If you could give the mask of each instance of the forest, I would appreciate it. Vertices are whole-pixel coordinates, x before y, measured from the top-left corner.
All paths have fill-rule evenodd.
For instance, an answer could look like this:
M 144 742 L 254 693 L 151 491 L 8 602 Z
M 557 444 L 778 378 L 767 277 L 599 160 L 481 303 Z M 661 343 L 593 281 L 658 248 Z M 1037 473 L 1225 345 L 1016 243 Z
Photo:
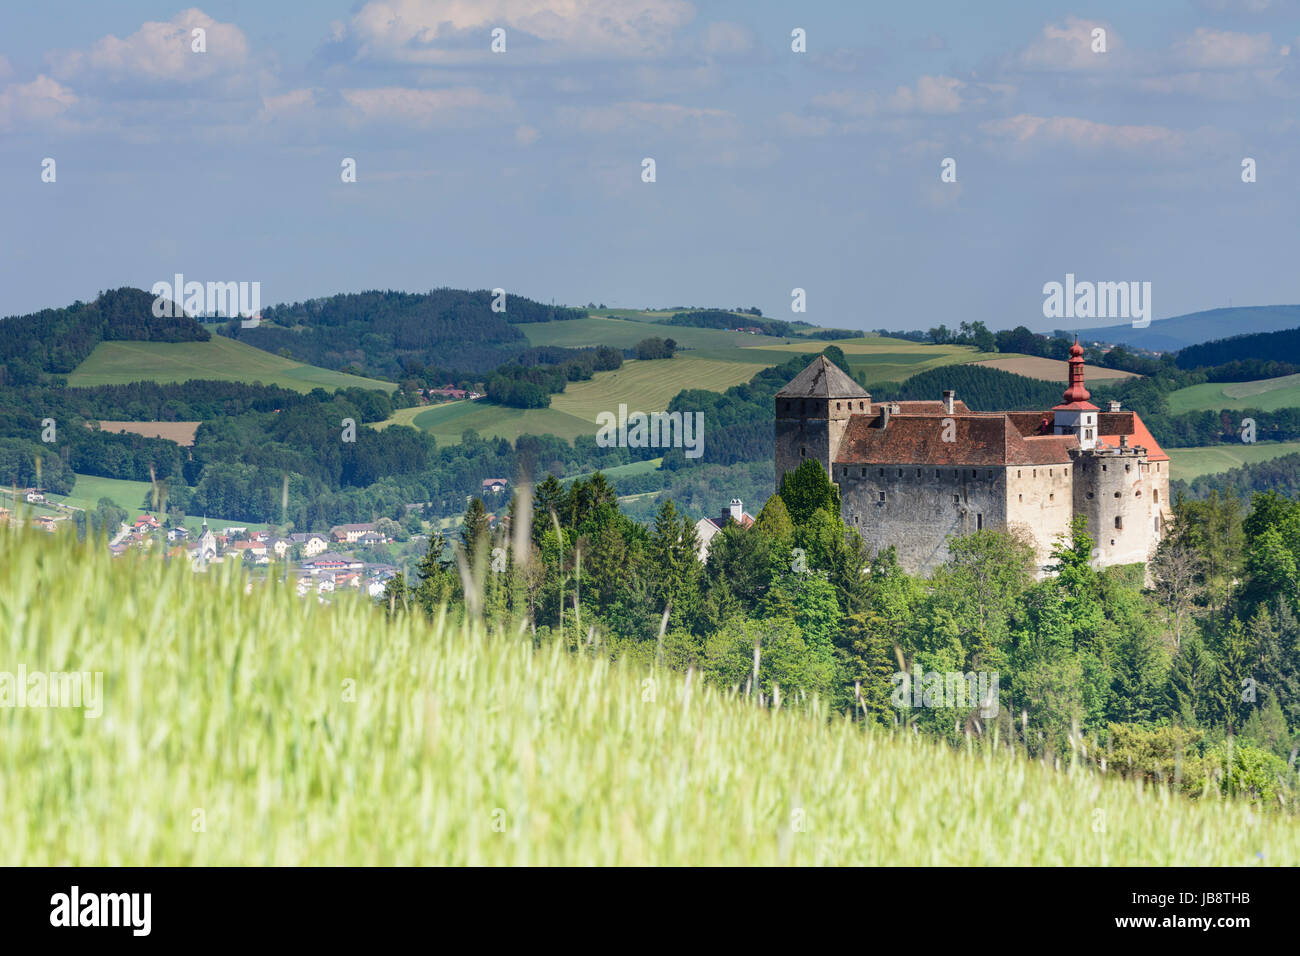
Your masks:
M 504 311 L 493 310 L 495 298 L 490 290 L 466 291 L 443 288 L 419 294 L 381 290 L 339 295 L 263 309 L 259 326 L 246 329 L 235 319 L 223 326 L 223 334 L 263 350 L 326 368 L 393 381 L 422 376 L 427 368 L 441 369 L 453 377 L 459 372 L 481 373 L 513 360 L 530 347 L 515 324 L 585 318 L 584 310 L 547 306 L 521 296 L 504 295 Z
M 786 476 L 749 529 L 731 522 L 711 543 L 707 564 L 699 562 L 694 524 L 667 500 L 647 528 L 619 513 L 613 489 L 601 474 L 565 486 L 551 478 L 515 499 L 494 528 L 480 499 L 471 500 L 457 540 L 434 539 L 411 582 L 395 578 L 380 604 L 388 614 L 434 614 L 445 603 L 499 627 L 530 627 L 538 643 L 561 641 L 575 652 L 690 670 L 720 687 L 797 707 L 816 696 L 852 718 L 961 744 L 995 735 L 1048 758 L 1085 750 L 1114 772 L 1140 775 L 1201 797 L 1208 791 L 1245 794 L 1270 807 L 1295 807 L 1294 766 L 1300 711 L 1300 502 L 1272 494 L 1177 501 L 1174 520 L 1153 559 L 1149 587 L 1139 566 L 1098 569 L 1091 564 L 1093 542 L 1081 520 L 1056 542 L 1049 576 L 1039 578 L 1030 546 L 1011 532 L 986 530 L 953 541 L 951 558 L 927 579 L 902 572 L 889 549 L 874 557 L 839 516 L 838 492 L 814 460 Z M 971 706 L 898 706 L 898 674 L 920 672 L 995 673 L 1001 678 L 996 715 Z

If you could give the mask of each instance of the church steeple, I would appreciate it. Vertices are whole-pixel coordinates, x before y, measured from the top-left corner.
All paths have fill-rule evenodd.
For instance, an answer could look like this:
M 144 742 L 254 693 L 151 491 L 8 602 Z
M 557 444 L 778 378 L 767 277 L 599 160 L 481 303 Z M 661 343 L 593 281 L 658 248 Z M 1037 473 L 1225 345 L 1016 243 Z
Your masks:
M 1084 385 L 1084 351 L 1076 335 L 1076 340 L 1070 350 L 1069 365 L 1069 383 L 1067 389 L 1063 395 L 1063 404 L 1084 403 L 1090 399 L 1090 393 Z
M 1098 429 L 1097 414 L 1100 410 L 1088 401 L 1090 394 L 1084 383 L 1084 366 L 1083 349 L 1076 336 L 1075 344 L 1070 348 L 1069 367 L 1069 381 L 1061 403 L 1053 408 L 1053 432 L 1057 435 L 1076 435 L 1081 449 L 1093 449 L 1096 444 Z

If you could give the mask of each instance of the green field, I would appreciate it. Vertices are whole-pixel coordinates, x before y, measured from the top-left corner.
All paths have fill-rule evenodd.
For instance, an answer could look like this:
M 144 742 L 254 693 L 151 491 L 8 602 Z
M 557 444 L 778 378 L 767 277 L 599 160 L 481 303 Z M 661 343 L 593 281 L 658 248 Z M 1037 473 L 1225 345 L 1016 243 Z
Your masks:
M 913 375 L 948 365 L 974 362 L 994 357 L 999 353 L 982 353 L 969 346 L 933 345 L 874 335 L 830 342 L 815 340 L 756 346 L 753 350 L 772 356 L 772 364 L 779 364 L 796 355 L 820 353 L 827 345 L 835 345 L 842 349 L 854 374 L 865 373 L 868 385 L 887 381 L 900 382 Z
M 180 382 L 192 379 L 204 379 L 276 385 L 306 393 L 319 386 L 329 390 L 347 387 L 393 390 L 397 387 L 394 383 L 349 375 L 304 364 L 269 353 L 215 334 L 208 342 L 165 343 L 125 341 L 102 342 L 67 379 L 72 387 L 130 383 L 138 381 Z
M 1213 796 L 1194 801 L 1061 761 L 1061 769 L 992 747 L 963 750 L 828 718 L 823 708 L 772 710 L 682 675 L 570 653 L 560 641 L 534 649 L 531 640 L 402 615 L 392 620 L 367 603 L 342 594 L 323 606 L 274 581 L 245 592 L 246 579 L 233 564 L 195 575 L 186 562 L 130 557 L 114 560 L 96 543 L 6 528 L 0 552 L 0 657 L 46 672 L 99 672 L 103 683 L 81 707 L 7 708 L 0 723 L 2 862 L 6 866 L 273 865 L 901 865 L 1294 866 L 1300 863 L 1300 829 L 1293 818 Z
M 1206 383 L 1177 390 L 1168 395 L 1170 412 L 1174 414 L 1195 411 L 1228 409 L 1233 410 L 1256 409 L 1267 411 L 1300 406 L 1300 373 L 1276 378 L 1236 383 Z
M 1172 459 L 1171 479 L 1190 481 L 1203 475 L 1214 474 L 1300 452 L 1300 441 L 1279 442 L 1238 443 L 1214 446 L 1165 449 Z
M 407 424 L 431 432 L 440 444 L 456 444 L 465 430 L 473 429 L 485 437 L 503 437 L 513 441 L 523 434 L 553 434 L 571 441 L 580 435 L 595 435 L 597 414 L 604 411 L 617 415 L 620 402 L 627 405 L 629 411 L 663 411 L 675 395 L 684 389 L 695 388 L 719 391 L 745 382 L 772 362 L 763 355 L 752 361 L 699 358 L 695 353 L 682 353 L 672 359 L 648 361 L 628 360 L 618 370 L 596 373 L 590 381 L 569 383 L 564 392 L 552 396 L 550 409 L 514 409 L 482 401 L 460 401 L 417 408 L 401 409 L 378 428 L 388 424 Z
M 655 472 L 662 462 L 662 457 L 601 469 L 601 473 L 612 482 L 621 477 L 627 477 Z M 586 472 L 576 475 L 565 476 L 565 480 L 591 477 L 596 472 Z M 629 499 L 639 497 L 639 495 L 624 496 Z M 655 495 L 660 492 L 650 492 L 645 494 Z
M 517 327 L 534 346 L 558 346 L 576 348 L 605 345 L 621 349 L 631 347 L 644 339 L 652 337 L 672 338 L 683 348 L 719 348 L 736 349 L 752 347 L 756 342 L 778 342 L 783 340 L 771 337 L 714 329 L 666 326 L 658 323 L 610 317 L 591 317 L 584 319 L 522 324 Z
M 72 493 L 67 496 L 48 494 L 47 498 L 50 502 L 93 511 L 102 497 L 107 497 L 120 507 L 127 511 L 131 521 L 146 513 L 140 506 L 151 488 L 151 482 L 114 479 L 88 475 L 78 474 Z M 246 527 L 253 530 L 265 529 L 268 525 L 225 519 L 211 515 L 207 520 L 210 528 L 216 532 L 230 526 Z M 196 534 L 202 525 L 204 515 L 187 515 L 183 524 Z M 32 513 L 57 513 L 57 508 L 32 509 Z

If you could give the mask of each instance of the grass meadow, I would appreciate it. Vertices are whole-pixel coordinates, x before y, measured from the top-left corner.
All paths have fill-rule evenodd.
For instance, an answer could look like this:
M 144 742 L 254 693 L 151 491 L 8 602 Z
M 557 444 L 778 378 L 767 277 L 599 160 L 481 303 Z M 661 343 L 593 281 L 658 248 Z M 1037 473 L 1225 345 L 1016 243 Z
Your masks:
M 1264 411 L 1275 411 L 1281 408 L 1300 406 L 1300 374 L 1246 382 L 1222 383 L 1205 383 L 1176 390 L 1168 395 L 1169 411 L 1174 414 L 1195 411 L 1229 409 L 1233 410 L 1256 409 Z
M 375 379 L 359 377 L 300 363 L 215 334 L 206 342 L 163 343 L 130 341 L 103 341 L 68 377 L 68 384 L 73 387 L 131 383 L 136 381 L 179 382 L 195 379 L 262 383 L 307 392 L 319 386 L 329 390 L 350 387 L 395 390 L 396 384 Z
M 322 605 L 273 583 L 249 589 L 233 566 L 196 576 L 185 562 L 129 557 L 112 561 L 100 544 L 0 528 L 0 671 L 102 671 L 102 717 L 73 709 L 0 707 L 0 862 L 6 865 L 427 864 L 773 864 L 1294 865 L 1300 862 L 1300 829 L 1293 818 L 1210 797 L 1199 803 L 1078 767 L 1057 769 L 1002 750 L 957 751 L 923 739 L 868 730 L 820 711 L 765 710 L 686 675 L 644 671 L 504 632 L 401 616 L 394 620 L 357 599 Z
M 1171 479 L 1191 481 L 1203 475 L 1214 474 L 1300 452 L 1300 441 L 1282 442 L 1234 443 L 1222 445 L 1166 449 L 1172 460 Z

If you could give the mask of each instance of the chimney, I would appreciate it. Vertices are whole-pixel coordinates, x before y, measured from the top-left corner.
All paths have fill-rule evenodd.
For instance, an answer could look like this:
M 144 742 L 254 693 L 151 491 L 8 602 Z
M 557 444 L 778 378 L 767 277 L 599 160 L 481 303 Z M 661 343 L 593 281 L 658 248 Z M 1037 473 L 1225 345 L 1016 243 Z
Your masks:
M 742 500 L 738 498 L 732 498 L 730 505 L 729 512 L 731 519 L 740 524 L 743 516 L 743 507 Z
M 888 403 L 882 403 L 881 408 L 881 421 L 880 425 L 881 429 L 884 429 L 888 426 L 891 414 L 891 405 Z
M 1108 404 L 1108 411 L 1112 413 L 1120 412 L 1121 408 L 1121 402 L 1116 400 L 1110 400 Z
M 1125 451 L 1129 446 L 1128 435 L 1120 435 L 1120 448 Z
M 947 389 L 942 392 L 944 408 L 947 415 L 952 415 L 954 412 L 955 390 Z

